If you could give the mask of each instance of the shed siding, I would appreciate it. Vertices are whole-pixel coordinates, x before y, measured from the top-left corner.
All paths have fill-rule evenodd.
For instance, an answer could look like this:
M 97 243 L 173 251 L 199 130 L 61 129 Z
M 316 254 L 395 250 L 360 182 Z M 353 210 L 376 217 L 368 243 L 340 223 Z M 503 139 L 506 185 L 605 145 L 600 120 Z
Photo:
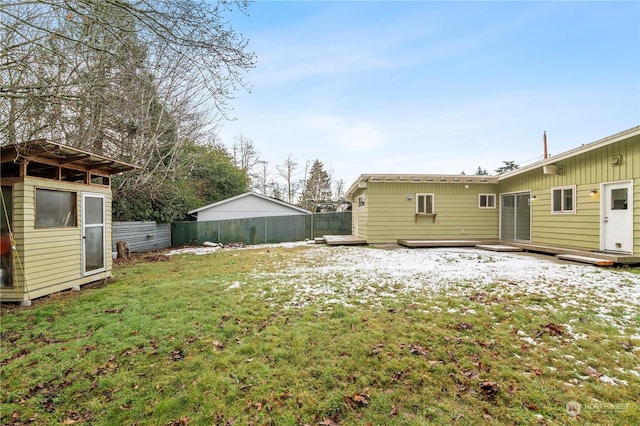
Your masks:
M 425 183 L 369 182 L 367 190 L 367 203 L 369 210 L 366 222 L 367 226 L 367 242 L 374 243 L 394 242 L 400 239 L 498 239 L 498 209 L 497 184 L 468 184 L 466 189 L 464 183 Z M 434 194 L 435 219 L 431 216 L 416 216 L 416 193 L 427 193 Z M 496 194 L 496 209 L 478 209 L 478 194 Z
M 28 289 L 27 299 L 43 296 L 48 294 L 109 277 L 112 266 L 111 253 L 111 193 L 109 187 L 94 185 L 79 185 L 72 183 L 27 177 L 23 182 L 14 185 L 13 197 L 15 238 L 18 252 L 25 274 L 24 280 L 19 270 L 15 272 L 15 283 L 18 288 L 3 288 L 0 294 L 3 300 L 24 300 L 18 293 L 23 290 L 25 278 Z M 105 211 L 106 271 L 82 278 L 81 253 L 81 226 L 82 220 L 81 193 L 105 194 Z M 35 192 L 36 188 L 76 192 L 76 203 L 77 223 L 75 227 L 35 229 Z
M 366 189 L 359 189 L 354 192 L 352 203 L 352 234 L 361 238 L 367 239 L 368 206 L 368 202 L 365 202 L 365 206 L 360 207 L 358 201 L 360 196 L 367 196 Z
M 556 245 L 593 250 L 600 249 L 600 196 L 591 196 L 590 191 L 595 189 L 599 191 L 601 183 L 629 180 L 634 180 L 634 253 L 640 253 L 640 230 L 637 225 L 640 221 L 640 135 L 556 162 L 559 167 L 564 167 L 564 175 L 544 175 L 542 167 L 511 177 L 501 180 L 499 185 L 501 193 L 531 190 L 535 199 L 532 204 L 531 244 Z M 577 194 L 575 214 L 551 214 L 551 188 L 575 185 Z M 621 155 L 622 161 L 620 165 L 614 166 L 610 164 L 610 158 Z

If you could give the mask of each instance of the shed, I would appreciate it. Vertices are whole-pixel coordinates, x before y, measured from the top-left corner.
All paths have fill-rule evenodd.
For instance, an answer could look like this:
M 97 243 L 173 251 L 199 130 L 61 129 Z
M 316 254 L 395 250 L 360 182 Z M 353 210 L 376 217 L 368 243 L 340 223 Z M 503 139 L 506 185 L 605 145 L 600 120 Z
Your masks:
M 249 218 L 262 217 L 286 216 L 310 214 L 310 212 L 301 208 L 274 198 L 269 197 L 253 192 L 247 192 L 237 196 L 220 201 L 188 212 L 188 214 L 197 217 L 197 221 L 208 221 Z
M 0 147 L 1 168 L 0 183 L 2 194 L 0 300 L 28 304 L 32 299 L 110 277 L 112 268 L 111 243 L 111 194 L 110 183 L 112 175 L 133 169 L 135 166 L 47 140 L 36 140 L 28 142 Z

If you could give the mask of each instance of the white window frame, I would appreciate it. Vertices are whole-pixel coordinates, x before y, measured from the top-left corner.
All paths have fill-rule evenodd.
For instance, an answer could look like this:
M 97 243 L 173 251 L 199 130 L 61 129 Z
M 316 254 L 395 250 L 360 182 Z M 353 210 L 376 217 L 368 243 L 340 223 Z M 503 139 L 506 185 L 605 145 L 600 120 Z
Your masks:
M 551 214 L 575 214 L 576 212 L 577 196 L 576 185 L 568 185 L 570 186 L 555 187 L 551 188 Z M 554 210 L 554 195 L 556 191 L 560 191 L 561 210 Z M 565 190 L 572 190 L 572 198 L 571 200 L 572 204 L 569 209 L 565 204 Z
M 435 198 L 433 193 L 416 193 L 416 209 L 415 211 L 417 215 L 431 215 L 435 214 Z M 431 197 L 431 211 L 426 211 L 426 203 L 427 197 Z M 420 211 L 420 200 L 423 196 L 424 203 L 423 210 L 425 211 Z
M 495 209 L 496 207 L 496 194 L 492 194 L 489 193 L 485 194 L 478 194 L 478 208 L 483 209 Z M 485 204 L 483 207 L 482 202 L 482 197 L 485 197 Z M 492 202 L 489 206 L 489 201 L 491 198 Z

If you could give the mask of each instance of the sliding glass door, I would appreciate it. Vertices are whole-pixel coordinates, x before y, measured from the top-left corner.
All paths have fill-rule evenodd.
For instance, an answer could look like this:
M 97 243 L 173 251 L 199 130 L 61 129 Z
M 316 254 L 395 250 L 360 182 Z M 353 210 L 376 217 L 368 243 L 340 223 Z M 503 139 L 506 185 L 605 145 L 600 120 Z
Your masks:
M 500 238 L 504 240 L 523 241 L 530 241 L 531 212 L 530 209 L 530 192 L 526 192 L 505 194 L 501 194 L 501 211 Z

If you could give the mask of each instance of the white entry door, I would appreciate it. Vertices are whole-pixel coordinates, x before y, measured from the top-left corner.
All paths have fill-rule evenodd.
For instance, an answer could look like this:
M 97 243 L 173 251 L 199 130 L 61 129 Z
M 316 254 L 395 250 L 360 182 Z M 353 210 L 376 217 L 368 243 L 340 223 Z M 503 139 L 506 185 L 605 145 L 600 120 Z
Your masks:
M 602 211 L 602 240 L 603 250 L 608 251 L 631 253 L 633 252 L 633 187 L 632 182 L 618 182 L 614 183 L 607 183 L 602 185 L 601 203 Z
M 83 276 L 94 274 L 106 270 L 106 247 L 105 242 L 106 238 L 105 227 L 105 196 L 100 194 L 82 194 L 82 269 Z

